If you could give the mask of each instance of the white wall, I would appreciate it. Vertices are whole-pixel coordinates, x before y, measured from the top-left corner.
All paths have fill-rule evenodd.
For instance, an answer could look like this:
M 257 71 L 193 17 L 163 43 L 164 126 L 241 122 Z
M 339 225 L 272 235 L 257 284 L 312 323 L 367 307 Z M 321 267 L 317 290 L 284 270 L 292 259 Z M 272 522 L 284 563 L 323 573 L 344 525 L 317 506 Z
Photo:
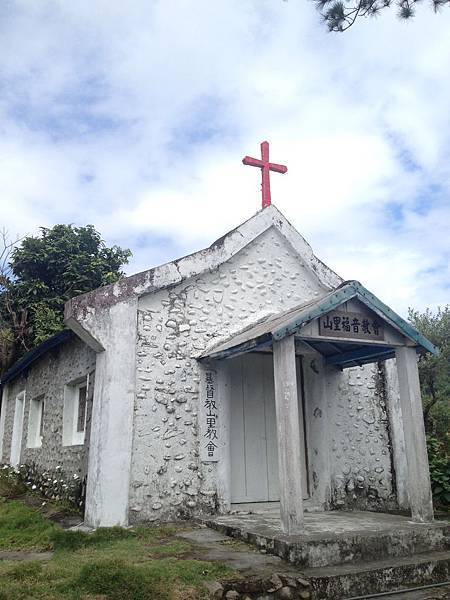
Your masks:
M 205 350 L 208 345 L 237 331 L 264 315 L 284 310 L 315 297 L 326 290 L 305 266 L 302 259 L 275 229 L 271 228 L 232 258 L 215 270 L 166 290 L 143 296 L 139 301 L 137 356 L 137 375 L 130 504 L 131 520 L 153 520 L 172 517 L 181 511 L 198 511 L 226 505 L 228 500 L 226 485 L 228 462 L 200 464 L 199 455 L 199 389 L 201 368 L 193 356 Z M 223 426 L 226 432 L 226 408 Z

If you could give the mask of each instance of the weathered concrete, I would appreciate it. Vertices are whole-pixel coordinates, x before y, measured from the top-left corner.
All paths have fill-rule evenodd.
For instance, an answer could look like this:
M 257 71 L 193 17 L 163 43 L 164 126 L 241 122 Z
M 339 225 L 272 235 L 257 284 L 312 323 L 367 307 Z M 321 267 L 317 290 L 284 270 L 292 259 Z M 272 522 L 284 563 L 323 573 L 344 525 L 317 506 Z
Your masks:
M 334 428 L 330 422 L 327 396 L 326 391 L 326 367 L 322 356 L 308 349 L 302 349 L 302 369 L 305 400 L 304 404 L 307 448 L 308 452 L 308 467 L 310 503 L 321 510 L 330 508 L 332 493 L 331 487 L 330 454 L 330 433 Z M 353 463 L 352 469 L 348 474 L 348 478 L 357 477 L 359 473 L 355 470 L 360 466 Z
M 324 599 L 331 598 L 338 600 L 368 594 L 374 594 L 409 587 L 448 581 L 450 577 L 450 551 L 443 551 L 439 552 L 430 552 L 406 557 L 322 568 L 310 569 L 303 569 L 302 573 L 311 585 L 312 599 Z
M 422 587 L 426 589 L 413 589 L 402 591 L 399 593 L 383 595 L 382 600 L 450 600 L 450 584 L 445 585 L 429 584 L 429 586 L 417 586 Z
M 417 361 L 418 359 L 415 348 L 405 347 L 396 348 L 396 357 L 399 385 L 399 389 L 405 444 L 405 448 L 408 470 L 408 489 L 410 506 L 413 519 L 419 522 L 431 522 L 433 518 L 433 510 L 431 486 L 430 481 L 423 414 Z
M 407 517 L 381 513 L 333 511 L 321 513 L 304 513 L 304 532 L 300 535 L 288 536 L 282 531 L 279 514 L 273 511 L 256 514 L 240 515 L 228 515 L 202 519 L 204 523 L 228 535 L 256 545 L 257 547 L 302 567 L 318 567 L 358 561 L 379 560 L 389 557 L 400 557 L 430 551 L 450 550 L 450 522 L 437 522 L 430 524 L 419 524 L 412 521 Z
M 275 226 L 271 227 L 218 267 L 197 277 L 139 298 L 138 311 L 137 367 L 132 470 L 130 484 L 130 522 L 151 521 L 218 511 L 226 512 L 230 508 L 229 393 L 226 361 L 216 362 L 219 403 L 220 462 L 203 463 L 200 456 L 201 422 L 204 412 L 200 398 L 203 366 L 193 358 L 220 337 L 227 337 L 264 315 L 281 311 L 322 294 L 325 288 L 306 262 Z M 368 508 L 382 510 L 397 507 L 393 486 L 387 416 L 376 385 L 377 369 L 372 365 L 343 371 L 324 367 L 311 357 L 305 361 L 305 378 L 310 393 L 305 400 L 310 489 L 318 506 L 323 509 L 330 506 Z M 318 368 L 323 378 L 319 382 L 316 377 Z
M 136 315 L 137 305 L 137 298 L 112 305 L 107 311 L 98 309 L 94 304 L 90 312 L 86 314 L 82 322 L 83 329 L 105 349 L 97 354 L 95 383 L 91 431 L 91 444 L 89 457 L 85 520 L 87 525 L 95 527 L 102 526 L 124 525 L 128 524 L 128 513 L 129 491 L 135 386 Z
M 177 536 L 195 545 L 190 555 L 203 560 L 218 562 L 226 565 L 234 571 L 236 575 L 227 577 L 225 582 L 215 582 L 206 585 L 211 598 L 232 598 L 250 600 L 254 599 L 279 600 L 286 598 L 293 600 L 306 599 L 310 597 L 309 588 L 309 582 L 303 578 L 296 568 L 276 557 L 260 553 L 244 543 L 233 540 L 222 534 L 207 528 L 202 528 L 179 533 Z
M 392 449 L 389 433 L 389 423 L 386 404 L 379 381 L 383 375 L 378 372 L 377 364 L 346 369 L 342 372 L 330 366 L 325 367 L 324 377 L 326 389 L 327 409 L 329 438 L 322 438 L 314 443 L 328 447 L 330 454 L 331 492 L 331 508 L 388 511 L 398 507 L 395 493 L 391 455 Z
M 303 528 L 303 511 L 302 502 L 303 494 L 301 476 L 301 464 L 300 455 L 301 449 L 299 423 L 298 398 L 295 347 L 294 335 L 285 338 L 273 344 L 274 377 L 279 467 L 280 493 L 280 514 L 282 531 L 288 535 L 294 535 L 300 533 Z
M 250 243 L 272 228 L 279 232 L 296 254 L 302 258 L 308 271 L 313 272 L 321 285 L 328 289 L 335 287 L 342 283 L 342 279 L 314 255 L 311 247 L 287 220 L 274 204 L 259 212 L 242 224 L 216 241 L 208 248 L 177 260 L 122 279 L 115 283 L 71 299 L 66 305 L 66 318 L 74 323 L 83 322 L 86 312 L 94 306 L 105 309 L 131 298 L 151 293 L 180 283 L 184 280 L 200 276 L 217 268 L 242 250 Z
M 227 335 L 258 318 L 262 314 L 275 313 L 323 292 L 325 288 L 276 228 L 272 227 L 219 267 L 199 277 L 139 298 L 136 396 L 130 505 L 130 521 L 169 519 L 181 514 L 195 514 L 229 509 L 230 481 L 228 387 L 225 363 L 216 364 L 219 400 L 221 453 L 219 463 L 202 463 L 200 456 L 201 431 L 199 426 L 204 412 L 200 398 L 203 367 L 193 357 L 219 336 Z
M 384 361 L 380 367 L 382 376 L 380 379 L 380 385 L 384 387 L 383 391 L 389 419 L 389 430 L 392 452 L 392 460 L 394 473 L 396 493 L 398 504 L 400 509 L 409 509 L 408 480 L 408 470 L 401 410 L 398 379 L 397 367 L 395 358 Z

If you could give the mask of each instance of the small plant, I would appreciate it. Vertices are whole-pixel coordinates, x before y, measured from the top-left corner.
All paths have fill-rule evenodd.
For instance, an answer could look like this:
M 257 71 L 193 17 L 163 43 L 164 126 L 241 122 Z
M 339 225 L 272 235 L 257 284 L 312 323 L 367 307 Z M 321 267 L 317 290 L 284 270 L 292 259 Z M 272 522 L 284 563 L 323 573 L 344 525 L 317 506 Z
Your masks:
M 7 498 L 16 498 L 30 492 L 34 492 L 51 500 L 64 504 L 73 509 L 82 509 L 84 505 L 85 493 L 85 482 L 77 472 L 71 476 L 63 473 L 61 465 L 52 470 L 41 471 L 35 464 L 23 464 L 16 468 L 9 465 L 4 465 L 0 467 L 0 496 Z
M 8 465 L 3 465 L 0 469 L 0 496 L 7 499 L 13 499 L 24 495 L 27 491 L 27 487 L 20 477 L 16 470 Z
M 431 436 L 427 436 L 427 444 L 430 474 L 433 497 L 436 504 L 445 507 L 450 507 L 450 457 L 445 450 L 444 444 L 436 438 Z

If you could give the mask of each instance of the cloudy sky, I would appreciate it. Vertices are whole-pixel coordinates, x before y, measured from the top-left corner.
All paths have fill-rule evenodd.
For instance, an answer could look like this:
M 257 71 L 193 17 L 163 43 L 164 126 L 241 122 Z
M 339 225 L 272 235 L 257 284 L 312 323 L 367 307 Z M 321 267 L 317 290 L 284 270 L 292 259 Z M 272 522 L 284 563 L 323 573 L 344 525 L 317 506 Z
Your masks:
M 375 20 L 362 21 L 343 34 L 328 34 L 310 0 L 80 0 L 76 2 L 36 0 L 3 0 L 0 6 L 0 223 L 12 236 L 35 233 L 39 227 L 59 223 L 94 224 L 106 240 L 134 250 L 128 273 L 144 269 L 204 247 L 260 209 L 260 171 L 241 165 L 244 154 L 258 155 L 261 140 L 270 140 L 272 161 L 289 165 L 287 175 L 272 175 L 272 200 L 313 247 L 316 254 L 346 279 L 357 279 L 404 315 L 408 307 L 435 307 L 450 302 L 450 8 L 436 16 L 426 5 L 420 9 L 414 22 L 399 22 L 392 11 Z

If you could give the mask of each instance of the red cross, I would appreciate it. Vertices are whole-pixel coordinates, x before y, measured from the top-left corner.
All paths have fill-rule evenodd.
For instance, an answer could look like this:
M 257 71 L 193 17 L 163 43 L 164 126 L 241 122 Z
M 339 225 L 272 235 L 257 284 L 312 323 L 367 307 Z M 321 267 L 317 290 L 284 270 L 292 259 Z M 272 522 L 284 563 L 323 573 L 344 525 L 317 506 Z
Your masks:
M 265 208 L 271 204 L 270 179 L 270 171 L 278 172 L 283 174 L 287 172 L 287 167 L 285 166 L 269 162 L 269 143 L 265 141 L 261 143 L 261 160 L 246 156 L 243 158 L 243 164 L 261 168 L 262 174 L 262 208 Z

